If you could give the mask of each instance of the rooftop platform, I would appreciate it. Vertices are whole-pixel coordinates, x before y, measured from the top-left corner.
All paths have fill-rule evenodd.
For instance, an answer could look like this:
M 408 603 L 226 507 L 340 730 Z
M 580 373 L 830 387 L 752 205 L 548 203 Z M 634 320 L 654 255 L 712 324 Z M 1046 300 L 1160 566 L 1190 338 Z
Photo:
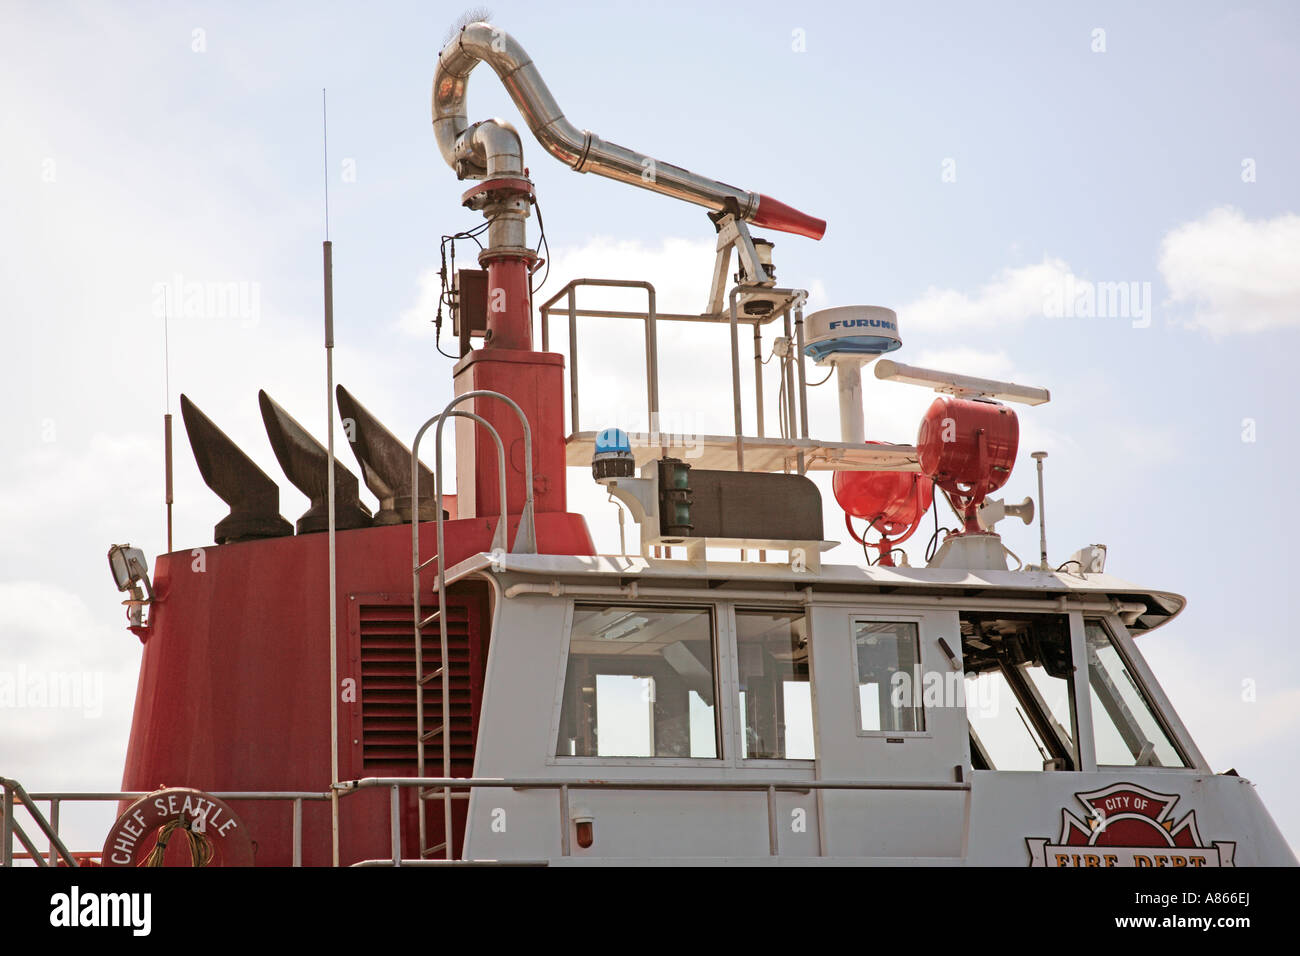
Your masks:
M 628 433 L 637 467 L 665 456 L 681 459 L 696 468 L 712 470 L 740 470 L 737 444 L 741 447 L 745 471 L 775 472 L 799 470 L 799 454 L 803 455 L 804 471 L 839 470 L 919 471 L 917 451 L 913 445 L 849 443 L 767 437 L 703 436 L 637 433 Z M 567 437 L 567 464 L 572 467 L 585 467 L 591 464 L 597 431 L 580 431 Z

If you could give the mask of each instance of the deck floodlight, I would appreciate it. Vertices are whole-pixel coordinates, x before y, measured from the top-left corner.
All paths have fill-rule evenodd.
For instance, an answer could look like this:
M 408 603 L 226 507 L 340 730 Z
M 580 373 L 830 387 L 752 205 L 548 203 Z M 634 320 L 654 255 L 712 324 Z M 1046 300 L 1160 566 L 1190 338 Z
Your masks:
M 112 545 L 107 555 L 118 591 L 127 591 L 134 585 L 148 580 L 146 559 L 141 549 L 126 545 Z
M 142 550 L 125 544 L 111 546 L 108 552 L 108 559 L 116 587 L 121 592 L 130 592 L 130 597 L 122 603 L 126 606 L 129 626 L 133 628 L 144 627 L 143 608 L 153 602 L 153 593 L 148 571 L 147 561 Z

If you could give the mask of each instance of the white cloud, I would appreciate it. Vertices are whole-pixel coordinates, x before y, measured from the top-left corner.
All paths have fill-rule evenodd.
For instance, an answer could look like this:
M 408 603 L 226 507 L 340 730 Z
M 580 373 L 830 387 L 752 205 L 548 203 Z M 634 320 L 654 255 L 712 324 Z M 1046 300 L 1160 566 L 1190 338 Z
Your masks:
M 551 260 L 551 270 L 543 300 L 574 278 L 645 279 L 655 286 L 657 310 L 662 312 L 701 313 L 706 306 L 714 259 L 714 241 L 707 239 L 667 238 L 656 244 L 594 236 L 579 246 L 556 246 Z M 583 288 L 578 293 L 580 306 L 617 309 L 644 309 L 647 295 L 638 289 Z
M 414 304 L 400 314 L 394 328 L 407 335 L 432 338 L 433 330 L 441 292 L 441 276 L 436 268 L 428 268 L 422 272 L 418 278 Z M 455 352 L 445 343 L 450 343 L 451 327 L 451 317 L 450 310 L 444 308 L 443 323 L 444 348 L 451 352 Z
M 1174 431 L 1170 428 L 1129 423 L 1115 426 L 1111 434 L 1123 452 L 1123 460 L 1130 466 L 1143 465 L 1153 467 L 1176 461 L 1183 447 Z
M 1300 325 L 1300 216 L 1290 213 L 1271 219 L 1249 220 L 1238 209 L 1222 207 L 1170 231 L 1162 240 L 1159 266 L 1172 301 L 1192 307 L 1191 324 L 1219 335 L 1235 332 L 1254 332 Z
M 1068 289 L 1083 284 L 1061 259 L 1047 258 L 1039 264 L 1004 268 L 972 295 L 952 289 L 929 288 L 917 299 L 898 310 L 901 328 L 922 328 L 934 330 L 978 330 L 999 327 L 1047 315 L 1047 300 L 1054 290 Z
M 573 278 L 645 279 L 654 285 L 658 313 L 700 314 L 706 307 L 714 253 L 712 241 L 670 238 L 654 244 L 596 236 L 579 245 L 555 248 L 546 287 L 538 297 L 538 306 Z M 732 414 L 729 333 L 726 325 L 662 321 L 657 323 L 660 409 L 664 428 L 689 434 L 718 434 L 732 431 Z M 582 428 L 616 426 L 639 430 L 647 424 L 645 333 L 643 322 L 605 318 L 579 318 L 578 361 Z M 577 290 L 577 307 L 644 312 L 648 302 L 644 289 L 585 287 Z M 568 354 L 567 316 L 561 311 L 553 314 L 550 325 L 550 349 Z M 744 396 L 752 395 L 752 341 L 748 329 L 742 331 L 742 381 Z M 769 325 L 764 339 L 769 349 L 773 331 Z M 752 398 L 744 398 L 752 422 Z M 764 387 L 775 388 L 775 378 Z
M 131 478 L 146 462 L 151 468 L 158 457 L 156 443 L 139 434 L 115 435 L 96 432 L 82 448 L 59 442 L 18 450 L 0 471 L 0 525 L 11 538 L 11 553 L 46 553 L 45 535 L 54 527 L 69 530 L 62 522 L 71 510 L 76 512 L 75 523 L 80 530 L 97 535 L 106 547 L 113 536 L 121 534 L 120 513 L 148 513 L 156 504 L 153 488 Z
M 140 644 L 125 628 L 125 619 L 88 606 L 78 593 L 46 582 L 24 580 L 0 582 L 0 632 L 4 637 L 0 667 L 0 767 L 33 791 L 68 789 L 116 789 L 120 783 L 136 688 Z M 83 807 L 63 819 L 60 831 L 75 849 L 97 849 L 116 812 L 115 804 L 107 803 Z
M 1000 380 L 1007 380 L 1015 376 L 1016 370 L 1011 357 L 1004 351 L 961 346 L 940 349 L 929 349 L 918 352 L 909 362 L 917 366 Z
M 1181 629 L 1180 620 L 1140 641 L 1142 653 L 1190 731 L 1198 747 L 1216 770 L 1225 770 L 1232 760 L 1243 775 L 1251 778 L 1285 769 L 1287 776 L 1295 777 L 1294 766 L 1269 770 L 1279 747 L 1286 747 L 1300 731 L 1300 687 L 1287 685 L 1288 674 L 1269 669 L 1266 650 L 1251 648 L 1225 669 L 1221 654 L 1201 644 L 1189 646 Z M 1245 694 L 1246 684 L 1252 693 Z

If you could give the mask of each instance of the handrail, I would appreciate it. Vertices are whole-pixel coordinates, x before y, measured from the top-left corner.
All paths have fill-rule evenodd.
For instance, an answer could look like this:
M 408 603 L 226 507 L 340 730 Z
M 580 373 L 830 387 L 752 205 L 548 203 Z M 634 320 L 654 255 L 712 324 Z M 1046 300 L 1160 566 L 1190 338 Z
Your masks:
M 0 838 L 0 866 L 13 866 L 13 839 L 15 835 L 41 867 L 51 865 L 38 852 L 25 831 L 14 818 L 14 800 L 15 796 L 49 840 L 61 859 L 69 866 L 75 867 L 79 864 L 31 798 L 16 780 L 0 777 L 0 785 L 3 789 L 3 803 L 1 807 L 3 834 Z
M 63 802 L 84 802 L 137 800 L 155 793 L 157 791 L 47 791 L 30 794 L 31 799 L 38 802 L 57 800 Z M 329 791 L 209 791 L 208 795 L 222 800 L 267 801 L 290 800 L 329 800 Z
M 25 794 L 32 803 L 48 803 L 51 808 L 49 815 L 49 829 L 44 831 L 49 840 L 49 854 L 47 863 L 25 838 L 26 834 L 19 835 L 20 826 L 14 820 L 14 833 L 27 849 L 26 855 L 10 855 L 10 862 L 0 862 L 0 866 L 13 866 L 13 858 L 30 858 L 39 866 L 53 865 L 60 858 L 100 857 L 100 848 L 89 851 L 68 851 L 59 835 L 59 805 L 66 803 L 120 803 L 124 800 L 137 800 L 157 791 L 131 790 L 108 791 L 43 791 Z M 220 800 L 277 801 L 292 801 L 293 866 L 303 866 L 303 800 L 327 801 L 340 791 L 286 790 L 248 790 L 244 791 L 213 791 L 208 794 Z M 24 807 L 39 821 L 39 810 L 25 802 Z M 0 783 L 10 783 L 22 790 L 17 780 L 0 778 Z M 0 841 L 5 847 L 12 847 L 5 835 Z M 0 814 L 0 827 L 5 826 L 4 814 Z M 80 866 L 79 862 L 70 862 L 69 866 Z
M 635 287 L 642 285 L 642 280 L 600 280 L 588 278 L 577 278 L 562 287 L 538 307 L 539 314 L 553 312 L 556 303 L 567 295 L 571 286 L 601 285 L 607 282 Z M 726 312 L 714 313 L 682 313 L 661 311 L 656 313 L 659 320 L 725 325 L 730 321 Z M 578 309 L 577 314 L 581 317 L 644 319 L 644 313 L 627 310 L 601 309 Z M 740 321 L 745 324 L 762 326 L 769 324 L 781 315 L 775 310 L 770 313 L 740 316 Z
M 556 790 L 560 797 L 561 855 L 570 856 L 568 795 L 571 790 L 717 792 L 766 792 L 770 856 L 779 856 L 774 799 L 776 793 L 802 793 L 826 791 L 965 792 L 962 857 L 966 856 L 972 784 L 969 780 L 939 781 L 895 781 L 756 779 L 730 780 L 688 778 L 486 777 L 411 777 L 372 777 L 343 781 L 328 791 L 274 791 L 212 792 L 212 796 L 225 800 L 292 800 L 294 804 L 294 866 L 301 866 L 301 814 L 303 800 L 326 801 L 336 794 L 340 799 L 369 788 L 388 787 L 392 859 L 383 861 L 369 860 L 354 865 L 408 865 L 414 861 L 401 858 L 400 789 L 413 787 L 452 790 L 494 789 L 535 790 Z M 26 807 L 30 801 L 118 801 L 146 796 L 147 792 L 65 792 L 24 793 Z M 8 835 L 12 814 L 7 812 L 3 821 L 6 837 L 0 846 L 7 849 L 3 865 L 12 866 L 13 854 Z M 70 853 L 54 831 L 49 834 L 62 855 L 73 860 L 79 854 Z M 10 785 L 21 791 L 16 781 L 3 779 L 7 810 L 12 799 Z M 23 834 L 22 839 L 34 858 L 40 858 Z M 15 836 L 21 828 L 13 821 Z
M 549 328 L 556 303 L 567 297 L 569 349 L 570 432 L 575 435 L 582 431 L 579 413 L 579 382 L 577 352 L 577 318 L 581 316 L 643 319 L 646 323 L 646 359 L 648 402 L 648 436 L 658 435 L 659 395 L 657 324 L 658 320 L 704 322 L 729 325 L 731 337 L 731 363 L 737 469 L 744 471 L 743 429 L 738 328 L 740 324 L 753 325 L 755 341 L 755 397 L 758 437 L 764 436 L 761 341 L 760 327 L 783 316 L 786 338 L 791 338 L 790 312 L 794 310 L 796 342 L 791 342 L 795 354 L 784 359 L 781 373 L 789 399 L 781 427 L 792 439 L 796 433 L 794 392 L 797 385 L 790 365 L 796 365 L 799 414 L 798 437 L 807 438 L 807 388 L 803 350 L 803 307 L 807 299 L 805 290 L 738 285 L 731 290 L 729 308 L 720 315 L 657 313 L 655 288 L 651 282 L 640 280 L 583 278 L 572 279 L 538 307 L 541 329 L 542 351 L 550 351 Z M 644 288 L 648 293 L 649 305 L 647 313 L 613 310 L 577 309 L 576 289 L 584 286 L 615 288 Z M 760 316 L 742 315 L 737 306 L 738 296 L 755 291 L 784 294 L 789 300 L 783 308 Z M 806 464 L 801 450 L 797 455 L 799 474 L 804 473 Z
M 570 281 L 539 309 L 542 337 L 542 351 L 549 351 L 549 330 L 550 308 L 561 296 L 568 295 L 570 403 L 571 431 L 575 434 L 581 430 L 579 425 L 577 351 L 577 326 L 576 289 L 583 286 L 618 288 L 643 288 L 648 294 L 648 310 L 644 317 L 648 405 L 648 428 L 651 435 L 658 432 L 659 395 L 657 341 L 657 319 L 656 290 L 651 282 L 639 280 L 579 278 Z
M 970 781 L 882 780 L 878 781 L 771 779 L 746 778 L 742 780 L 673 778 L 499 777 L 369 777 L 341 782 L 337 789 L 343 794 L 379 786 L 517 789 L 551 789 L 561 787 L 576 789 L 721 791 L 761 791 L 771 788 L 784 792 L 802 792 L 811 790 L 918 791 L 967 791 L 971 789 Z

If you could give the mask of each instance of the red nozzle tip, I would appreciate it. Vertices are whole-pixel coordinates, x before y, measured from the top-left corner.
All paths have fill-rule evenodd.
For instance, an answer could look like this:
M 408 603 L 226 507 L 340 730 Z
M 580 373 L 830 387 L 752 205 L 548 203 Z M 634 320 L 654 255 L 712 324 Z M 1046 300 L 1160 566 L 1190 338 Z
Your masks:
M 808 215 L 768 196 L 760 194 L 760 201 L 757 209 L 750 220 L 754 225 L 803 236 L 816 240 L 823 238 L 827 225 L 826 221 Z

